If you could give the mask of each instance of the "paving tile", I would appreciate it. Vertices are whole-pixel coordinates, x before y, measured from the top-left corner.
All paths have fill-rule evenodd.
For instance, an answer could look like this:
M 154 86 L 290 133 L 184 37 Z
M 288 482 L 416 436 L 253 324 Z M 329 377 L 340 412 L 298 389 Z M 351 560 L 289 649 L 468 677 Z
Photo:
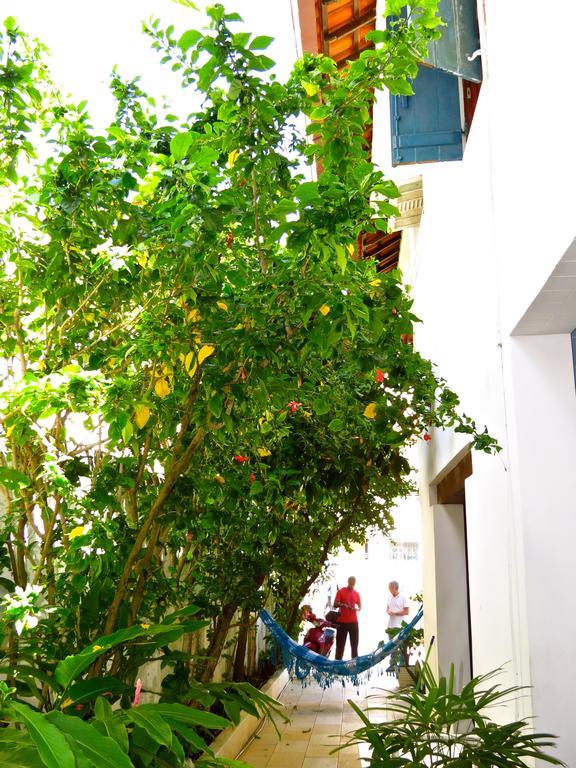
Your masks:
M 302 764 L 302 768 L 338 768 L 338 757 L 305 757 Z

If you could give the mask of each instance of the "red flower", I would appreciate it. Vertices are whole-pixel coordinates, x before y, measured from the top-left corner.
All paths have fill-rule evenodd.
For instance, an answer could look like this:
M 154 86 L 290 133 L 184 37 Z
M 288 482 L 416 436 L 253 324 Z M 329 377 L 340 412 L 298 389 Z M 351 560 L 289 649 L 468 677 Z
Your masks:
M 381 383 L 384 381 L 385 376 L 384 372 L 379 369 L 376 370 L 375 378 L 376 382 Z
M 431 441 L 432 438 L 431 437 L 428 433 L 425 433 L 423 437 L 424 441 Z
M 246 378 L 246 374 L 244 370 L 245 369 L 242 369 L 240 375 L 241 379 L 244 381 Z
M 250 483 L 253 483 L 255 481 L 256 477 L 255 473 L 251 472 L 249 478 Z
M 289 411 L 295 412 L 302 406 L 302 402 L 291 401 L 287 403 L 287 407 L 291 410 Z
M 249 461 L 249 457 L 246 457 L 241 455 L 237 455 L 233 457 L 236 462 L 243 463 Z

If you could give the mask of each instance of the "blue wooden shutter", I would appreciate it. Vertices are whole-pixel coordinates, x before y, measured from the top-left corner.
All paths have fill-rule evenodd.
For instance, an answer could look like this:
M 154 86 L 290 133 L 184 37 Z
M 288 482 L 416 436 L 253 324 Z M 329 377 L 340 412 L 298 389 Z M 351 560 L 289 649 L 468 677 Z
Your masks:
M 474 82 L 482 82 L 482 74 L 481 57 L 477 54 L 470 62 L 470 58 L 480 49 L 476 0 L 440 0 L 439 7 L 439 14 L 447 25 L 441 28 L 442 34 L 441 38 L 429 44 L 429 56 L 426 61 L 434 67 L 457 75 Z
M 412 84 L 414 92 L 412 96 L 390 96 L 392 151 L 392 164 L 395 165 L 432 161 L 462 160 L 463 148 L 463 138 L 460 103 L 459 82 L 457 77 L 442 71 L 424 66 L 420 66 L 418 75 Z

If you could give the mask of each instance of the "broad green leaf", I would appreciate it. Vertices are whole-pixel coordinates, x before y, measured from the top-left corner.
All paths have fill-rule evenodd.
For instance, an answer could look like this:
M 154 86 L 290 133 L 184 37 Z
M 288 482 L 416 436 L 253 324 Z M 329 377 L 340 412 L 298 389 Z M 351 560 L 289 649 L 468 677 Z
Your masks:
M 196 140 L 196 135 L 190 132 L 186 132 L 178 134 L 171 139 L 170 144 L 170 151 L 175 160 L 179 161 L 185 158 L 190 148 Z
M 23 473 L 10 467 L 0 466 L 0 484 L 11 490 L 16 491 L 30 485 L 30 479 Z
M 62 709 L 68 708 L 74 704 L 91 701 L 100 696 L 110 694 L 117 696 L 127 691 L 129 687 L 116 678 L 107 676 L 88 679 L 70 686 L 67 692 L 65 700 L 61 702 L 60 707 Z
M 148 704 L 137 707 L 138 711 L 152 711 L 159 714 L 168 722 L 172 724 L 177 723 L 201 726 L 212 729 L 221 729 L 229 727 L 231 723 L 229 720 L 213 713 L 195 709 L 176 703 L 160 703 L 156 704 Z
M 125 726 L 118 716 L 115 716 L 114 712 L 109 702 L 105 699 L 101 697 L 96 700 L 94 709 L 95 719 L 92 724 L 96 725 L 100 724 L 108 736 L 118 743 L 123 752 L 128 753 L 129 749 L 129 741 L 127 732 Z
M 63 734 L 67 734 L 93 764 L 101 768 L 133 768 L 132 762 L 113 739 L 100 733 L 90 724 L 77 717 L 66 715 L 60 712 L 52 711 L 46 716 Z
M 0 768 L 46 768 L 46 764 L 43 762 L 37 749 L 33 747 L 21 747 L 16 749 L 5 749 L 0 750 Z
M 178 41 L 178 45 L 182 51 L 186 52 L 190 48 L 194 46 L 202 37 L 202 35 L 199 31 L 191 29 L 183 33 Z
M 180 627 L 176 625 L 154 625 L 150 626 L 138 625 L 128 628 L 119 630 L 107 636 L 100 637 L 93 643 L 78 654 L 67 657 L 57 664 L 54 675 L 56 681 L 65 688 L 97 658 L 117 646 L 142 637 L 157 638 L 157 642 L 162 642 L 162 635 L 174 634 L 175 630 L 181 633 L 185 631 L 185 627 Z
M 158 744 L 170 747 L 172 739 L 172 732 L 169 724 L 163 718 L 157 709 L 157 705 L 140 705 L 142 706 L 133 707 L 125 712 L 126 719 L 138 725 Z
M 49 722 L 46 716 L 35 711 L 26 705 L 12 701 L 7 712 L 10 719 L 24 723 L 31 737 L 46 768 L 75 768 L 75 762 L 73 753 L 66 739 L 59 729 Z
M 269 47 L 274 40 L 274 38 L 269 36 L 262 35 L 254 37 L 249 46 L 250 50 L 263 50 Z

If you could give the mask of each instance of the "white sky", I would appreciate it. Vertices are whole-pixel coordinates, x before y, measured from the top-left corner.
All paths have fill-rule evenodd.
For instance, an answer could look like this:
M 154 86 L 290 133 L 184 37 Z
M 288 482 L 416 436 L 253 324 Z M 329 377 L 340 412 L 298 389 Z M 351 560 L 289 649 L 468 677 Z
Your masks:
M 55 82 L 72 95 L 76 102 L 87 99 L 94 124 L 104 126 L 113 116 L 113 103 L 106 89 L 111 69 L 115 64 L 124 77 L 140 75 L 143 89 L 157 98 L 166 95 L 178 113 L 184 115 L 188 112 L 189 95 L 181 90 L 177 76 L 171 73 L 169 67 L 159 65 L 160 56 L 150 48 L 150 39 L 141 32 L 141 22 L 153 16 L 161 19 L 163 28 L 173 23 L 178 34 L 190 28 L 200 29 L 205 26 L 205 15 L 186 8 L 171 0 L 0 0 L 0 21 L 7 16 L 15 16 L 22 29 L 44 42 L 52 52 L 51 69 Z M 265 53 L 277 61 L 279 78 L 288 73 L 298 52 L 299 36 L 296 0 L 225 0 L 226 12 L 239 12 L 246 24 L 233 24 L 234 31 L 245 29 L 259 35 L 265 34 L 277 38 Z M 197 0 L 196 5 L 201 9 L 214 3 L 204 0 Z

